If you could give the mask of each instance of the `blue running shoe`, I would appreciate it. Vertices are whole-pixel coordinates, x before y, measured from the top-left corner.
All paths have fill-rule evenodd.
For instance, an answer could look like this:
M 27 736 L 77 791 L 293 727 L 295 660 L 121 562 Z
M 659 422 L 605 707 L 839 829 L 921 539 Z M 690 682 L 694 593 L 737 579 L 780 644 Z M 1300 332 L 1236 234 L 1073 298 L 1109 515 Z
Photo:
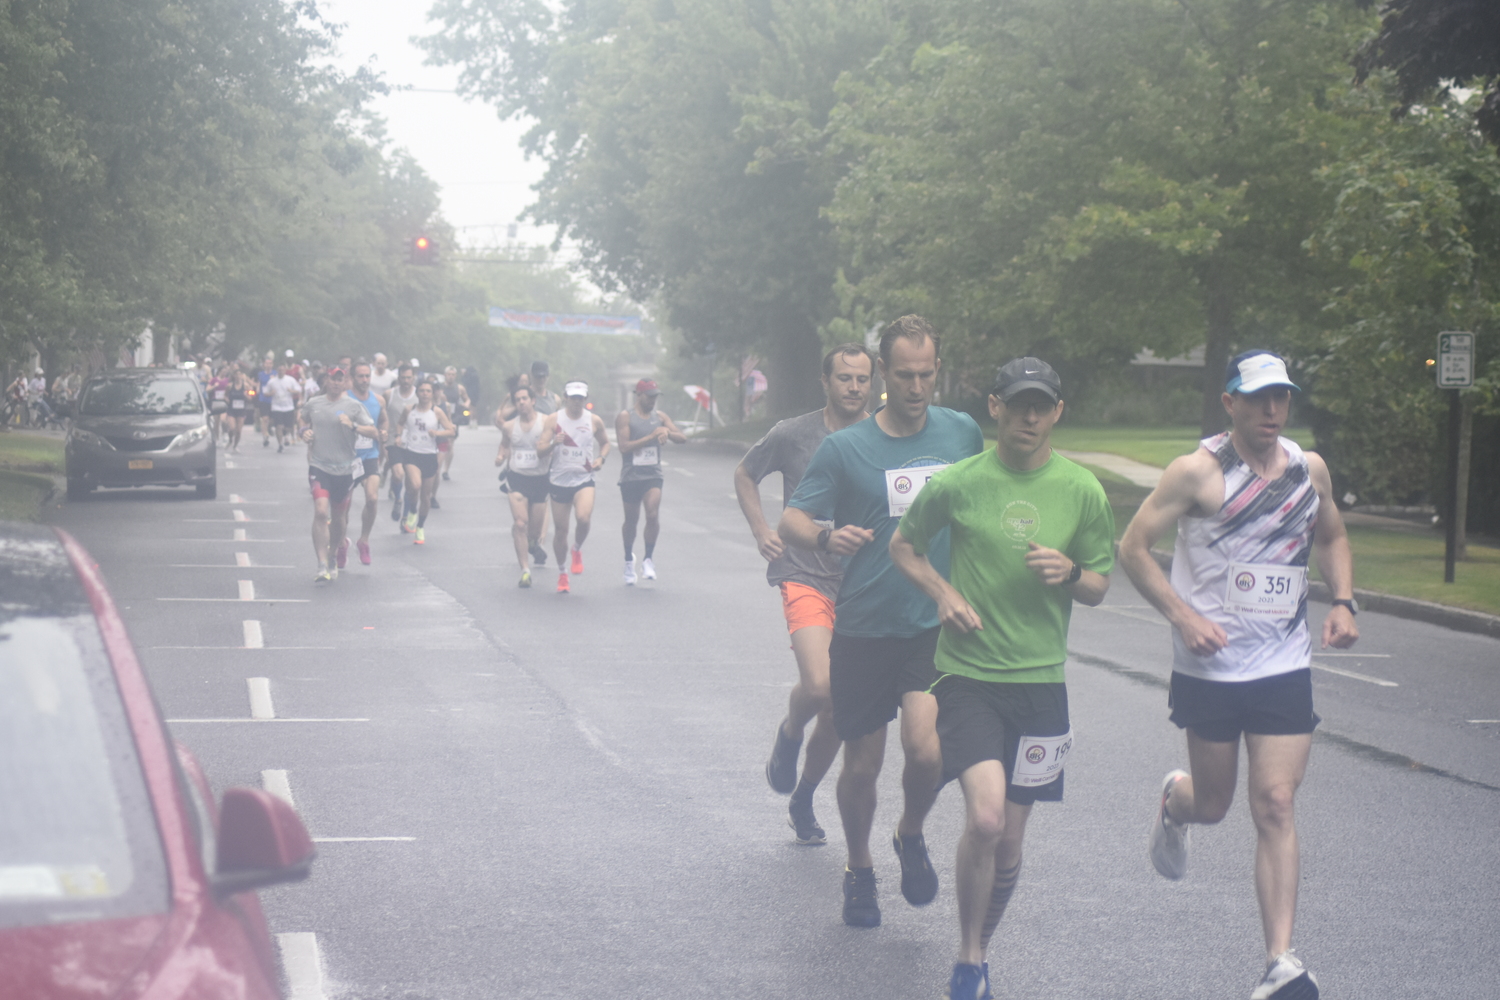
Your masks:
M 987 977 L 983 966 L 964 963 L 955 963 L 946 996 L 951 1000 L 982 1000 L 989 995 Z

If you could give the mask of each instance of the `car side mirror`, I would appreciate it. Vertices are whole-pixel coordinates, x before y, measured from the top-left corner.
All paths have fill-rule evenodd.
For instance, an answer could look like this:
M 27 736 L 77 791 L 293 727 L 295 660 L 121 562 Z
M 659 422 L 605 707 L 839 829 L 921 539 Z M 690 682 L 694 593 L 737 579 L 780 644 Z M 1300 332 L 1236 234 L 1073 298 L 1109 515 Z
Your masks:
M 281 883 L 300 881 L 307 877 L 316 852 L 311 839 L 295 810 L 283 800 L 263 790 L 247 788 L 230 788 L 224 792 L 220 808 L 216 870 L 211 880 L 214 893 L 224 896 Z

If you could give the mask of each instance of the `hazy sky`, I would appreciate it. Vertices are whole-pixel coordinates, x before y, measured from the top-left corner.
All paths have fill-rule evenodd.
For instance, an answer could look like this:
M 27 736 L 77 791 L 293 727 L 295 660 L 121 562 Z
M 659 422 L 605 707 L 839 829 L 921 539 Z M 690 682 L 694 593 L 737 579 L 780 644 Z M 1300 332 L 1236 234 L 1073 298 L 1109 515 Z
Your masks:
M 421 88 L 415 92 L 396 92 L 376 100 L 373 108 L 386 120 L 393 143 L 410 151 L 441 188 L 444 215 L 459 231 L 459 239 L 469 246 L 493 246 L 505 243 L 506 227 L 533 200 L 529 185 L 542 174 L 542 163 L 525 159 L 517 143 L 527 127 L 524 122 L 502 121 L 488 105 L 464 100 L 450 92 L 456 84 L 456 68 L 424 66 L 422 51 L 410 42 L 411 36 L 428 34 L 433 29 L 426 20 L 428 0 L 323 0 L 321 6 L 328 20 L 343 24 L 338 65 L 349 71 L 365 63 L 383 74 L 389 85 Z M 526 243 L 549 242 L 553 234 L 522 223 L 517 238 Z

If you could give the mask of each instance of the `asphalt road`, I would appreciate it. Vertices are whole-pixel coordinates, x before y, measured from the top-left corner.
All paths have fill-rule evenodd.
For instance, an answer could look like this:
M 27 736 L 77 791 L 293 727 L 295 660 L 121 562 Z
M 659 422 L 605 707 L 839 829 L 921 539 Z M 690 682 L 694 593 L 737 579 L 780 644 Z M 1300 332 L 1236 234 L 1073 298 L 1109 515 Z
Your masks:
M 222 462 L 217 502 L 169 490 L 108 492 L 48 512 L 99 559 L 177 737 L 200 757 L 216 787 L 267 782 L 290 793 L 321 849 L 310 881 L 262 893 L 274 932 L 315 934 L 323 977 L 298 975 L 299 996 L 431 1000 L 550 997 L 893 998 L 942 996 L 957 943 L 951 865 L 962 809 L 955 787 L 942 793 L 927 831 L 943 887 L 933 905 L 913 910 L 899 896 L 899 869 L 884 842 L 899 810 L 898 752 L 891 753 L 875 830 L 884 922 L 878 930 L 853 930 L 840 923 L 842 843 L 830 780 L 815 800 L 831 844 L 798 848 L 762 770 L 794 671 L 778 603 L 731 494 L 734 457 L 695 446 L 669 450 L 657 582 L 622 586 L 616 458 L 604 470 L 585 573 L 560 597 L 545 570 L 533 590 L 517 590 L 506 508 L 491 467 L 498 431 L 467 429 L 422 548 L 380 514 L 371 568 L 352 563 L 332 587 L 314 587 L 303 455 L 252 446 Z M 1500 996 L 1500 642 L 1367 613 L 1356 655 L 1316 658 L 1315 693 L 1324 722 L 1299 802 L 1304 887 L 1295 942 L 1331 998 Z M 1106 606 L 1075 613 L 1068 674 L 1075 735 L 1065 803 L 1035 810 L 1022 882 L 990 955 L 999 998 L 1245 998 L 1259 975 L 1262 946 L 1251 877 L 1253 832 L 1241 797 L 1223 825 L 1196 830 L 1189 876 L 1178 884 L 1159 879 L 1146 857 L 1145 837 L 1161 775 L 1186 760 L 1181 735 L 1166 719 L 1168 628 L 1117 572 Z M 267 680 L 276 720 L 251 721 L 250 677 Z M 774 476 L 762 486 L 771 511 L 781 495 Z

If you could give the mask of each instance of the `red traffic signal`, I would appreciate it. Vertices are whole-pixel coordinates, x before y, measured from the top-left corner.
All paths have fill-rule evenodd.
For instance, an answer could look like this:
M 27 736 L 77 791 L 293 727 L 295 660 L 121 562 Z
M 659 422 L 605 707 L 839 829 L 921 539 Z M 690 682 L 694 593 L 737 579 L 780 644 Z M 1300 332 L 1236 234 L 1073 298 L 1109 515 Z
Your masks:
M 430 238 L 424 235 L 412 239 L 410 249 L 410 263 L 418 265 L 431 265 L 435 263 L 436 245 Z

